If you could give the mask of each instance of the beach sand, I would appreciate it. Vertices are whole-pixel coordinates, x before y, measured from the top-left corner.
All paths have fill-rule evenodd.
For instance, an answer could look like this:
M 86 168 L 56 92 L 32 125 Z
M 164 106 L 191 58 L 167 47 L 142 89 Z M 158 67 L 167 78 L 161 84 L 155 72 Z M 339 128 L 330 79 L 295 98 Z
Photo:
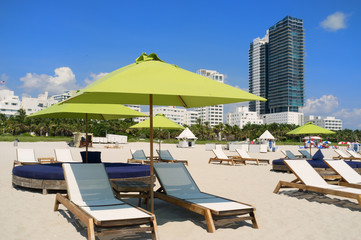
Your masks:
M 295 179 L 294 174 L 275 172 L 271 171 L 271 165 L 256 166 L 251 162 L 246 166 L 242 165 L 236 166 L 213 164 L 208 164 L 208 159 L 214 155 L 211 151 L 205 151 L 205 145 L 197 145 L 193 148 L 178 149 L 175 144 L 162 144 L 162 149 L 169 149 L 175 158 L 187 159 L 189 163 L 188 169 L 201 190 L 210 193 L 253 205 L 256 209 L 256 215 L 258 219 L 259 229 L 253 229 L 249 221 L 235 224 L 220 225 L 216 224 L 216 232 L 212 234 L 207 232 L 205 220 L 202 216 L 157 199 L 155 201 L 155 214 L 157 219 L 159 236 L 161 240 L 182 239 L 293 239 L 360 239 L 361 229 L 358 225 L 361 221 L 361 209 L 356 200 L 328 195 L 324 196 L 319 194 L 299 192 L 293 189 L 281 189 L 280 194 L 274 194 L 273 191 L 279 180 L 291 181 Z M 86 239 L 87 235 L 86 228 L 80 225 L 62 205 L 59 212 L 53 212 L 55 195 L 52 191 L 45 195 L 38 191 L 12 187 L 12 165 L 16 157 L 16 148 L 13 143 L 1 142 L 0 147 L 1 156 L 0 165 L 0 189 L 1 195 L 0 206 L 1 226 L 1 239 L 37 240 L 44 239 L 73 239 Z M 129 143 L 121 145 L 122 149 L 107 149 L 102 145 L 96 145 L 89 150 L 102 150 L 102 162 L 126 162 L 130 155 L 129 149 L 144 149 L 147 155 L 149 151 L 149 143 Z M 63 148 L 68 146 L 63 142 L 49 143 L 45 142 L 37 143 L 25 143 L 20 142 L 18 148 L 33 148 L 37 157 L 54 157 L 54 148 Z M 283 156 L 280 151 L 270 153 L 249 153 L 253 157 L 274 160 Z M 71 148 L 73 158 L 80 161 L 80 152 L 85 149 Z M 325 157 L 329 158 L 336 155 L 332 150 L 323 150 Z M 280 149 L 289 149 L 297 153 L 298 146 L 279 146 Z M 125 239 L 142 239 L 151 238 L 149 234 L 135 237 L 129 237 Z M 98 239 L 122 239 L 122 236 L 111 235 Z M 227 155 L 237 155 L 233 152 L 225 151 Z M 134 198 L 130 202 L 137 203 Z

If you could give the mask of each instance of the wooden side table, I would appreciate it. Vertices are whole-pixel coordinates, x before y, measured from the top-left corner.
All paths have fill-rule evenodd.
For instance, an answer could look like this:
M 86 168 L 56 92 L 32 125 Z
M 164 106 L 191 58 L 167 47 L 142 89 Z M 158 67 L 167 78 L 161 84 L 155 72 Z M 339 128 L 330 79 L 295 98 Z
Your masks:
M 139 208 L 141 205 L 141 201 L 144 197 L 144 201 L 145 200 L 147 205 L 147 209 L 149 209 L 149 202 L 148 200 L 150 196 L 149 192 L 150 188 L 150 185 L 140 181 L 128 181 L 114 180 L 110 182 L 116 194 L 116 197 L 119 198 L 125 197 L 132 198 L 138 198 L 139 200 L 138 204 Z M 127 192 L 138 192 L 140 193 L 138 194 L 131 194 Z

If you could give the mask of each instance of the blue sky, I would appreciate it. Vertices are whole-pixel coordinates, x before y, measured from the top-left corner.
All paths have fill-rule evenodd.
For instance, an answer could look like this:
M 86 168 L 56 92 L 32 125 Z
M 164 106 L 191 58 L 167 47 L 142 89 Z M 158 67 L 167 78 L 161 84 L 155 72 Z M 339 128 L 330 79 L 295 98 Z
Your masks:
M 303 19 L 305 31 L 305 84 L 306 102 L 305 113 L 324 116 L 332 115 L 342 119 L 346 128 L 361 129 L 361 48 L 359 42 L 361 38 L 361 0 L 296 1 L 172 1 L 19 1 L 1 0 L 0 8 L 0 79 L 6 83 L 0 87 L 10 89 L 20 96 L 24 94 L 35 97 L 46 90 L 51 94 L 56 94 L 68 89 L 81 88 L 103 75 L 133 62 L 143 52 L 149 53 L 154 52 L 163 60 L 194 72 L 201 68 L 215 70 L 226 75 L 226 83 L 244 89 L 248 89 L 248 52 L 250 42 L 255 38 L 264 36 L 268 28 L 287 15 Z M 235 105 L 225 107 L 227 111 L 232 110 Z

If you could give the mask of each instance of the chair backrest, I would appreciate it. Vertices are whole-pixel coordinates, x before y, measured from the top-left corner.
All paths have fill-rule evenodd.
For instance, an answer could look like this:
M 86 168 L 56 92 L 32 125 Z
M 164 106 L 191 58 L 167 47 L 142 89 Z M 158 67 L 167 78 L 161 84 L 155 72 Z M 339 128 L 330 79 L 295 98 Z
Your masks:
M 165 163 L 154 163 L 154 169 L 156 173 L 158 179 L 166 194 L 175 196 L 199 193 L 201 192 L 183 163 L 171 163 L 173 164 Z
M 328 186 L 328 185 L 325 181 L 316 171 L 306 160 L 284 160 L 285 163 L 288 168 L 306 185 L 314 186 L 318 186 L 322 187 L 323 186 Z
M 312 159 L 312 157 L 308 151 L 306 150 L 298 150 L 304 157 L 308 159 Z
M 243 158 L 251 158 L 247 152 L 245 150 L 241 149 L 236 149 L 236 152 Z
M 33 149 L 24 149 L 18 148 L 17 151 L 17 160 L 20 162 L 39 162 L 37 161 L 36 161 L 35 154 Z
M 341 150 L 339 149 L 334 149 L 335 152 L 342 158 L 347 158 L 345 159 L 350 158 L 348 155 Z
M 328 165 L 348 183 L 361 183 L 361 175 L 358 173 L 344 161 L 342 160 L 324 160 L 324 162 Z
M 361 155 L 358 153 L 352 150 L 346 150 L 352 157 L 357 158 L 361 158 Z
M 222 149 L 214 149 L 212 150 L 216 157 L 216 158 L 221 159 L 228 159 L 228 156 L 224 153 Z
M 136 150 L 130 149 L 132 155 L 132 159 L 143 160 L 147 160 L 146 156 L 143 150 L 142 149 L 140 150 Z
M 156 150 L 160 158 L 160 159 L 169 160 L 175 160 L 168 150 Z
M 285 152 L 288 158 L 291 159 L 297 159 L 297 157 L 289 150 L 285 150 Z
M 63 162 L 74 162 L 74 161 L 72 157 L 70 149 L 55 149 L 54 152 L 55 150 L 56 161 Z
M 113 191 L 112 190 L 107 173 L 106 172 L 103 164 L 91 164 L 65 163 L 62 165 L 64 172 L 64 176 L 67 184 L 67 188 L 69 199 L 77 205 L 82 206 L 89 206 L 89 202 L 101 201 L 105 201 L 110 199 L 114 199 Z

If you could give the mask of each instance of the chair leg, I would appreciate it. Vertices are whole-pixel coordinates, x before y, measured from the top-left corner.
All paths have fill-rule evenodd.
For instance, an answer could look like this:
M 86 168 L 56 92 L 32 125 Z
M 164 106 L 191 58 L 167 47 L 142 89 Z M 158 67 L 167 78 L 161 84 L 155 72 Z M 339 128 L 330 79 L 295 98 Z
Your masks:
M 87 226 L 88 230 L 88 240 L 95 240 L 94 224 L 93 220 L 94 219 L 90 218 L 89 217 Z
M 279 182 L 276 187 L 274 191 L 273 192 L 273 193 L 277 194 L 279 191 L 281 187 L 281 182 Z
M 153 240 L 157 240 L 158 238 L 158 234 L 157 227 L 156 218 L 154 217 L 151 223 L 152 229 L 153 227 L 152 234 L 152 238 Z
M 54 211 L 58 211 L 59 205 L 60 203 L 57 198 L 55 200 Z
M 259 228 L 255 213 L 254 211 L 250 213 L 250 215 L 252 218 L 252 222 L 253 228 L 259 229 L 257 228 Z
M 210 212 L 209 208 L 208 210 L 206 210 L 204 214 L 208 229 L 208 232 L 213 233 L 215 232 L 215 227 L 211 212 Z

